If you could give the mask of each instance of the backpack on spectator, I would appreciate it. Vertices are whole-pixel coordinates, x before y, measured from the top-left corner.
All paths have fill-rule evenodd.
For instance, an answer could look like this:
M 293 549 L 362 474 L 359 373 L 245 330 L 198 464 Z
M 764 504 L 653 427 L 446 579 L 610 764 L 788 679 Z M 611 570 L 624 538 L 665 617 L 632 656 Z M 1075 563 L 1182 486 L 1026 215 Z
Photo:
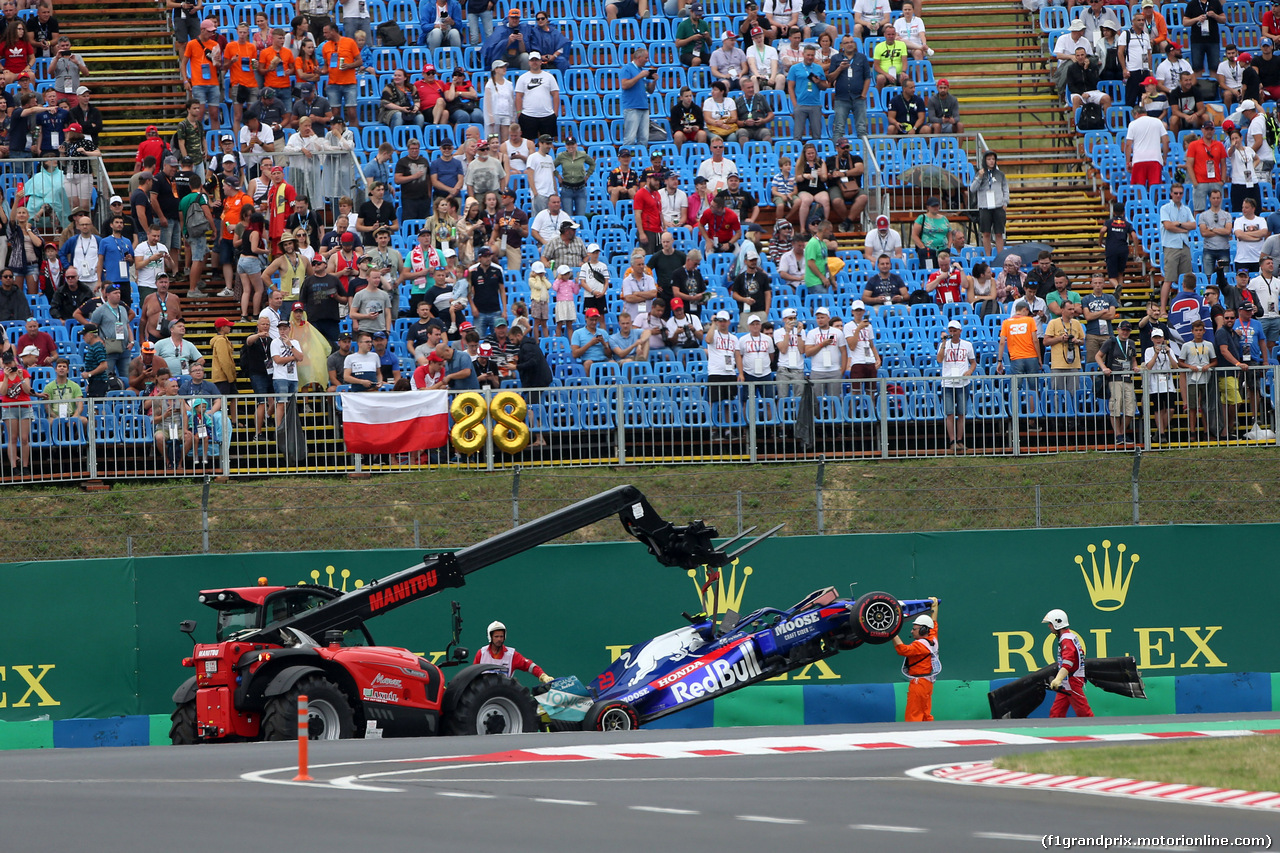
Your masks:
M 188 206 L 184 224 L 188 237 L 195 240 L 204 239 L 211 229 L 211 224 L 205 214 L 203 205 L 194 202 Z
M 1105 115 L 1101 105 L 1094 103 L 1085 103 L 1081 106 L 1076 128 L 1080 131 L 1102 130 L 1106 129 Z
M 1280 123 L 1272 113 L 1265 113 L 1264 126 L 1265 138 L 1268 145 L 1274 148 L 1280 144 Z

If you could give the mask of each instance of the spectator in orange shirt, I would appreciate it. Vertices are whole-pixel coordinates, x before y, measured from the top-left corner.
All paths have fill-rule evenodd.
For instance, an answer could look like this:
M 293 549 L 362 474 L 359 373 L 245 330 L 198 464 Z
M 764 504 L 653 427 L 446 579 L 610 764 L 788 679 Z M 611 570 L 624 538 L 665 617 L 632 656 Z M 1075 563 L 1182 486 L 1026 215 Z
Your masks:
M 223 69 L 229 71 L 230 79 L 228 98 L 232 103 L 233 117 L 233 130 L 238 134 L 242 121 L 244 108 L 258 100 L 258 73 L 259 51 L 256 45 L 250 39 L 248 22 L 242 21 L 237 28 L 237 39 L 228 44 L 224 52 Z
M 357 109 L 358 84 L 355 70 L 361 67 L 360 50 L 354 39 L 341 36 L 336 25 L 331 22 L 324 26 L 325 42 L 323 46 L 323 58 L 328 80 L 325 95 L 335 109 L 345 109 L 348 125 L 353 128 L 359 128 Z
M 273 91 L 281 103 L 282 110 L 286 115 L 292 108 L 292 77 L 294 69 L 295 59 L 291 51 L 284 47 L 285 31 L 278 27 L 271 31 L 271 46 L 260 52 L 258 63 L 262 73 L 263 85 Z
M 1036 319 L 1030 315 L 1030 308 L 1026 299 L 1015 301 L 1014 314 L 1002 323 L 999 339 L 997 359 L 997 369 L 999 373 L 1006 373 L 1003 358 L 1007 347 L 1010 364 L 1009 373 L 1013 375 L 1035 375 L 1042 372 L 1040 340 L 1040 330 Z M 1031 394 L 1029 415 L 1035 416 L 1035 397 Z
M 216 35 L 216 22 L 210 18 L 202 21 L 199 35 L 186 43 L 184 55 L 186 61 L 180 64 L 184 87 L 189 93 L 191 99 L 205 106 L 212 128 L 216 130 L 220 127 L 220 106 L 222 102 L 220 82 L 223 51 Z
M 239 175 L 227 176 L 223 182 L 223 192 L 222 225 L 219 243 L 219 258 L 222 268 L 225 287 L 219 296 L 236 296 L 233 282 L 238 285 L 238 277 L 233 275 L 236 258 L 235 243 L 235 228 L 245 213 L 253 211 L 253 199 L 243 191 Z

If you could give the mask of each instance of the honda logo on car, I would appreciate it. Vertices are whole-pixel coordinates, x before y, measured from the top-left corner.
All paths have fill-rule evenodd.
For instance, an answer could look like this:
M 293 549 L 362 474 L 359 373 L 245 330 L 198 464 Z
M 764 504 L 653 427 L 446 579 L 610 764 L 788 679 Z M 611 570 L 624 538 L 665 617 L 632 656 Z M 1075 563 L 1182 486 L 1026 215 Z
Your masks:
M 738 663 L 731 663 L 723 659 L 715 660 L 703 667 L 704 676 L 685 682 L 679 682 L 672 685 L 671 692 L 677 703 L 684 703 L 731 687 L 736 684 L 745 683 L 763 674 L 753 644 L 749 639 L 740 646 L 742 658 Z
M 801 615 L 777 625 L 773 630 L 776 636 L 784 640 L 790 640 L 804 633 L 804 629 L 819 622 L 821 616 L 816 611 Z

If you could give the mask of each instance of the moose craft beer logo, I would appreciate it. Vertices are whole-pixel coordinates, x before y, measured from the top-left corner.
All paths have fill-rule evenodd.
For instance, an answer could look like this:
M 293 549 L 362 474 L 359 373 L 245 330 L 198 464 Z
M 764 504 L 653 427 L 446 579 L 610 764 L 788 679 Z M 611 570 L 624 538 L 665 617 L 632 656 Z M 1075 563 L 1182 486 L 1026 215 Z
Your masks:
M 1141 596 L 1136 604 L 1131 604 L 1125 616 L 1117 615 L 1130 601 L 1131 584 L 1141 558 L 1128 545 L 1105 539 L 1099 545 L 1091 543 L 1074 556 L 1075 571 L 1079 571 L 1084 592 L 1096 613 L 1084 607 L 1084 596 L 1070 594 L 1070 586 L 1056 584 L 1057 576 L 1052 574 L 1039 589 L 1054 588 L 1053 597 L 1038 591 L 1034 594 L 1042 611 L 1058 606 L 1064 607 L 1071 618 L 1071 627 L 1085 643 L 1087 656 L 1099 658 L 1132 654 L 1142 671 L 1169 670 L 1191 673 L 1228 668 L 1228 663 L 1214 650 L 1215 637 L 1220 646 L 1224 625 L 1176 625 L 1167 605 L 1145 612 L 1141 606 L 1156 604 L 1148 599 L 1157 594 L 1166 603 L 1171 595 L 1196 596 L 1195 589 L 1171 585 L 1158 589 L 1137 587 L 1132 591 Z M 1028 673 L 1053 662 L 1055 637 L 1046 628 L 1042 631 L 1013 630 L 992 632 L 997 653 L 993 674 Z M 1149 627 L 1133 623 L 1160 618 L 1164 623 Z M 1117 614 L 1113 617 L 1098 614 Z

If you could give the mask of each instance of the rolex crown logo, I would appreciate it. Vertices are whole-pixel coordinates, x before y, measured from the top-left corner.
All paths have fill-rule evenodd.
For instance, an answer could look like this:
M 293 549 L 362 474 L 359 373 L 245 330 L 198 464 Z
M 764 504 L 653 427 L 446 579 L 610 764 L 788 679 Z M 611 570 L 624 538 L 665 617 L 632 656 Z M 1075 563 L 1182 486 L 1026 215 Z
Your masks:
M 320 570 L 313 569 L 310 573 L 311 583 L 326 586 L 333 588 L 339 588 L 335 582 L 335 574 L 339 574 L 333 565 L 327 566 L 324 572 L 327 576 L 327 582 L 320 581 L 322 574 Z M 349 591 L 347 585 L 352 573 L 348 568 L 340 571 L 341 585 L 340 590 L 345 593 Z M 365 582 L 357 579 L 353 583 L 353 589 L 358 589 L 364 586 Z M 304 581 L 298 585 L 303 585 Z
M 1098 547 L 1092 544 L 1087 547 L 1092 565 L 1092 576 L 1084 565 L 1084 556 L 1077 555 L 1074 560 L 1081 570 L 1093 605 L 1096 609 L 1103 611 L 1116 611 L 1124 606 L 1130 581 L 1135 567 L 1140 558 L 1137 553 L 1128 555 L 1129 563 L 1127 573 L 1124 566 L 1126 550 L 1125 544 L 1117 544 L 1114 568 L 1112 567 L 1110 549 L 1112 543 L 1108 540 L 1102 540 L 1104 555 L 1101 571 L 1099 568 L 1096 553 Z
M 741 603 L 746 584 L 746 580 L 754 572 L 750 566 L 742 566 L 742 584 L 738 585 L 738 569 L 739 559 L 734 559 L 730 566 L 720 570 L 720 576 L 703 594 L 702 589 L 707 577 L 707 568 L 704 564 L 701 570 L 701 581 L 698 569 L 688 570 L 688 575 L 693 581 L 700 598 L 703 611 L 711 615 L 722 616 L 730 610 L 741 613 Z M 711 614 L 713 606 L 717 612 Z

